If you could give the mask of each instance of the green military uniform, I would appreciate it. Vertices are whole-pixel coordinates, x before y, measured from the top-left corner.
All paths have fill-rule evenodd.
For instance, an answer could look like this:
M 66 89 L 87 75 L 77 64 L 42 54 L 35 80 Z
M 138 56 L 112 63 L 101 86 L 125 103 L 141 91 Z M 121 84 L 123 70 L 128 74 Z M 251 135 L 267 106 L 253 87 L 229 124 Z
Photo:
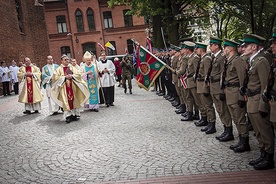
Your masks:
M 261 56 L 258 54 L 256 55 L 252 54 L 249 59 L 248 68 L 248 81 L 247 88 L 246 92 L 248 100 L 247 105 L 247 111 L 253 127 L 261 150 L 261 157 L 256 160 L 252 160 L 249 164 L 254 166 L 254 169 L 260 170 L 263 169 L 269 169 L 274 168 L 274 140 L 273 131 L 267 115 L 267 110 L 261 97 L 261 95 L 264 90 L 266 86 L 269 72 L 269 63 L 266 58 Z M 244 34 L 244 42 L 248 44 L 259 44 L 260 40 L 256 36 L 249 34 Z
M 233 136 L 232 132 L 228 131 L 228 132 L 225 130 L 232 130 L 232 121 L 230 113 L 227 107 L 227 105 L 225 99 L 223 99 L 224 95 L 224 93 L 220 86 L 221 76 L 223 70 L 225 58 L 221 50 L 216 53 L 213 53 L 215 58 L 214 59 L 212 63 L 212 68 L 210 76 L 210 93 L 211 95 L 217 111 L 219 115 L 220 119 L 224 126 L 224 131 L 221 135 L 216 137 L 218 140 L 223 142 L 233 140 Z M 210 37 L 210 44 L 216 44 L 221 45 L 222 41 L 221 39 L 213 37 Z
M 125 94 L 127 90 L 126 81 L 127 80 L 128 82 L 128 87 L 131 95 L 132 93 L 132 87 L 131 78 L 132 72 L 131 70 L 132 66 L 132 62 L 128 57 L 124 60 L 126 61 L 121 61 L 120 65 L 122 68 L 122 85 L 124 89 Z
M 226 96 L 226 101 L 231 117 L 235 124 L 238 131 L 239 137 L 239 143 L 235 145 L 230 146 L 230 149 L 234 150 L 235 152 L 239 152 L 250 151 L 249 140 L 249 134 L 248 127 L 245 115 L 246 115 L 246 110 L 245 105 L 246 103 L 244 97 L 240 94 L 239 89 L 243 84 L 245 76 L 246 63 L 237 53 L 229 57 L 227 55 L 227 62 L 224 69 L 225 75 L 224 87 Z M 231 47 L 236 50 L 238 43 L 225 38 L 224 44 L 224 48 Z
M 205 107 L 201 105 L 201 103 L 199 95 L 197 94 L 196 87 L 196 83 L 195 83 L 193 78 L 195 74 L 198 63 L 200 59 L 200 58 L 196 53 L 192 53 L 189 57 L 186 70 L 187 78 L 187 116 L 180 120 L 184 121 L 193 120 L 193 109 L 194 103 L 198 106 L 201 113 L 201 116 L 206 116 L 206 111 Z M 195 44 L 189 41 L 185 41 L 184 44 L 190 46 L 195 46 Z
M 196 85 L 197 83 L 197 92 L 200 96 L 201 104 L 205 107 L 206 111 L 206 116 L 201 115 L 203 116 L 202 117 L 201 121 L 195 122 L 196 127 L 197 126 L 205 126 L 209 124 L 207 123 L 214 124 L 215 124 L 216 118 L 215 111 L 212 98 L 210 94 L 210 86 L 205 83 L 205 79 L 207 75 L 212 59 L 211 55 L 204 53 L 206 54 L 201 56 L 201 57 L 197 78 Z M 204 131 L 206 132 L 204 133 L 209 134 L 217 132 L 214 126 L 212 129 L 203 128 L 202 131 L 206 130 Z M 205 50 L 206 52 L 207 45 L 197 42 L 196 45 L 196 49 L 201 48 Z M 212 126 L 207 126 L 210 127 Z

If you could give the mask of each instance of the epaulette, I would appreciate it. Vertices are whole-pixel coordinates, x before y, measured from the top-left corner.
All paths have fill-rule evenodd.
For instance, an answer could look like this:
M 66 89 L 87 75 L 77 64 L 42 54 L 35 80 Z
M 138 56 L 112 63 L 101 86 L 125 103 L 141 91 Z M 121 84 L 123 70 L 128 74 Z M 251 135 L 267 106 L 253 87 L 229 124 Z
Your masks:
M 197 54 L 195 54 L 194 56 L 195 58 L 199 58 L 201 57 Z
M 205 55 L 205 57 L 211 60 L 212 60 L 212 57 L 209 55 Z

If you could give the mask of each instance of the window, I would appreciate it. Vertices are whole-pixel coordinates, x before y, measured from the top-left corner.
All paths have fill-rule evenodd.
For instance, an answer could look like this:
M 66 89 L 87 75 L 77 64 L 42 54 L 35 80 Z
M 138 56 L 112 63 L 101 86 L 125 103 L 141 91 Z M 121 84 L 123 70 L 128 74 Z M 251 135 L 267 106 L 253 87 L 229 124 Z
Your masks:
M 62 16 L 57 16 L 56 18 L 58 30 L 58 33 L 66 33 L 67 31 L 66 20 L 65 16 L 61 15 Z
M 115 41 L 108 41 L 114 46 L 115 50 L 113 50 L 110 48 L 108 48 L 108 55 L 111 55 L 109 56 L 113 55 L 117 55 L 116 45 Z
M 19 28 L 20 32 L 23 32 L 23 28 L 22 15 L 22 8 L 19 0 L 15 0 L 15 6 L 17 15 L 18 23 Z
M 89 31 L 95 30 L 95 26 L 94 17 L 93 11 L 89 8 L 87 11 L 87 17 L 88 23 Z
M 80 10 L 77 10 L 75 16 L 76 14 L 76 23 L 78 32 L 84 32 L 84 27 L 82 14 Z
M 104 22 L 104 28 L 112 28 L 113 26 L 112 20 L 112 16 L 111 11 L 105 11 L 107 12 L 103 12 Z
M 83 44 L 82 45 L 83 54 L 87 51 L 94 53 L 96 56 L 96 43 L 95 42 L 92 42 Z
M 133 54 L 133 49 L 136 49 L 134 48 L 133 47 L 133 41 L 130 39 L 128 39 L 127 42 L 127 46 L 128 52 L 129 54 Z
M 134 26 L 133 25 L 132 15 L 128 15 L 127 13 L 131 10 L 125 9 L 127 10 L 123 10 L 124 22 L 124 23 L 126 27 L 130 26 Z
M 68 46 L 63 46 L 65 47 L 61 47 L 61 55 L 66 55 L 70 58 L 71 58 L 70 47 Z

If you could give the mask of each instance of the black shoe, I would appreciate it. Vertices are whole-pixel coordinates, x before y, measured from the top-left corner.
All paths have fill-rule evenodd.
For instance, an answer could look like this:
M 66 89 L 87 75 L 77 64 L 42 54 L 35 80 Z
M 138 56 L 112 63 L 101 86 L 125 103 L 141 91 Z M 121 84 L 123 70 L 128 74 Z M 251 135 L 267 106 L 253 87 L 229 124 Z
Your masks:
M 194 124 L 199 127 L 203 126 L 207 126 L 208 124 L 207 117 L 202 117 L 200 120 L 195 122 Z
M 226 135 L 226 126 L 222 126 L 224 127 L 224 129 L 223 133 L 218 136 L 214 137 L 218 140 Z
M 249 137 L 241 137 L 241 140 L 239 146 L 234 148 L 233 151 L 236 153 L 241 153 L 246 151 L 250 151 L 251 149 L 249 143 Z
M 31 114 L 31 111 L 27 110 L 22 113 L 24 114 Z
M 260 152 L 260 157 L 254 160 L 251 160 L 249 163 L 249 165 L 253 166 L 261 162 L 265 157 L 266 156 L 266 152 L 265 151 L 261 149 Z
M 126 87 L 124 90 L 124 93 L 128 92 L 127 91 Z
M 209 127 L 205 132 L 207 134 L 212 134 L 216 132 L 215 122 L 210 122 L 210 126 Z
M 106 104 L 106 107 L 109 107 L 109 104 Z
M 257 170 L 264 170 L 273 169 L 275 167 L 274 162 L 274 153 L 270 154 L 266 153 L 266 155 L 259 163 L 254 165 L 254 169 Z
M 231 127 L 226 127 L 226 132 L 225 136 L 224 136 L 219 139 L 217 139 L 221 142 L 226 142 L 234 140 L 233 132 L 233 128 Z
M 181 116 L 186 117 L 188 114 L 187 110 L 186 112 L 181 114 Z
M 54 112 L 53 111 L 52 116 L 58 115 L 58 114 L 57 110 L 56 112 Z
M 200 130 L 203 132 L 204 132 L 208 130 L 209 128 L 209 126 L 211 126 L 209 122 L 208 125 Z
M 167 100 L 171 102 L 172 102 L 176 99 L 173 97 L 172 97 Z
M 234 148 L 238 147 L 241 143 L 241 135 L 239 135 L 239 142 L 237 144 L 233 145 L 232 144 L 229 148 L 232 150 L 234 150 Z
M 187 112 L 187 116 L 185 116 L 185 117 L 180 120 L 182 121 L 193 121 L 193 113 L 191 112 Z
M 164 96 L 165 94 L 161 92 L 161 93 L 158 94 L 158 96 Z
M 72 120 L 72 115 L 67 117 L 66 118 L 66 124 L 70 123 Z
M 99 112 L 99 110 L 97 109 L 93 109 L 94 112 Z
M 71 120 L 74 121 L 78 121 L 79 119 L 79 117 L 75 115 L 73 116 L 71 116 Z
M 130 94 L 132 94 L 132 91 L 130 89 Z
M 108 105 L 113 106 L 115 105 L 112 103 Z
M 193 120 L 199 120 L 200 118 L 198 114 L 194 114 L 196 115 L 193 115 Z

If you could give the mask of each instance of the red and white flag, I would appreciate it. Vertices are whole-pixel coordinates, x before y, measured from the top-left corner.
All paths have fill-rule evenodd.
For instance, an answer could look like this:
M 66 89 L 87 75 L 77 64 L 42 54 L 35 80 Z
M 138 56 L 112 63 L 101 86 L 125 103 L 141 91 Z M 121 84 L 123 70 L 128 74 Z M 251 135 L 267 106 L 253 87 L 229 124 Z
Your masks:
M 182 85 L 184 88 L 185 90 L 187 87 L 187 85 L 185 80 L 187 79 L 187 75 L 185 72 L 185 74 L 180 76 L 180 80 Z
M 105 48 L 101 43 L 97 42 L 98 46 L 99 46 L 103 49 L 101 50 L 105 50 Z

